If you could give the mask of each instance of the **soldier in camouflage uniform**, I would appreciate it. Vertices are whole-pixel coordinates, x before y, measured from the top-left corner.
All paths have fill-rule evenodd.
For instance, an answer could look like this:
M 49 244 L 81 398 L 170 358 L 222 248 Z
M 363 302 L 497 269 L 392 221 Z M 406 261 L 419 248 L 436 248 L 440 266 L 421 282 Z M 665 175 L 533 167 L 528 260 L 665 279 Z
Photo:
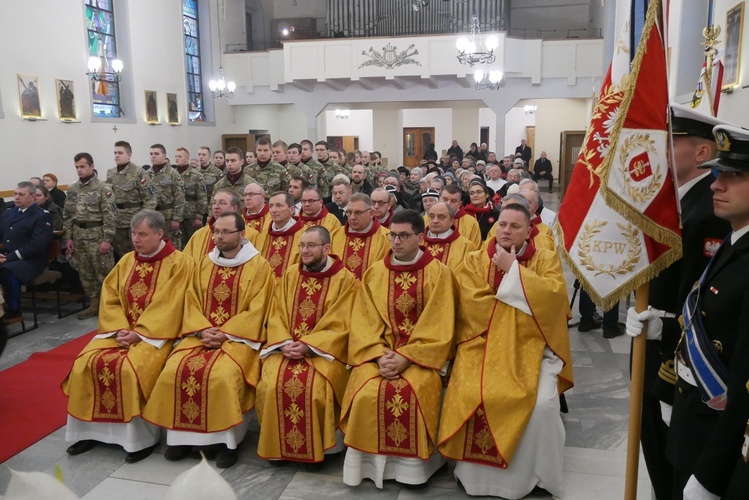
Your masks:
M 345 163 L 345 154 L 340 150 L 333 149 L 329 153 L 329 157 L 328 157 L 330 165 L 332 166 L 337 173 L 342 173 L 350 178 L 352 171 Z
M 256 152 L 257 162 L 245 168 L 245 173 L 254 178 L 256 183 L 262 187 L 266 193 L 273 193 L 279 191 L 288 191 L 291 176 L 285 167 L 271 160 L 271 145 L 270 140 L 265 137 L 260 137 L 256 143 Z
M 172 168 L 166 157 L 166 148 L 160 144 L 153 144 L 149 151 L 152 167 L 145 173 L 150 179 L 156 195 L 157 203 L 156 210 L 162 214 L 167 225 L 164 236 L 170 240 L 177 249 L 182 249 L 182 236 L 180 232 L 180 225 L 183 219 L 185 202 L 184 185 L 182 178 L 176 170 Z M 184 159 L 185 165 L 189 165 L 189 156 L 181 158 L 178 162 Z
M 211 197 L 221 188 L 228 189 L 236 193 L 240 201 L 240 214 L 243 209 L 243 192 L 246 185 L 257 182 L 247 171 L 242 169 L 244 161 L 244 153 L 240 148 L 232 147 L 227 149 L 225 153 L 226 167 L 226 175 L 215 184 Z
M 312 142 L 306 139 L 300 142 L 301 150 L 301 159 L 302 163 L 308 166 L 315 174 L 315 178 L 317 186 L 321 191 L 324 199 L 329 199 L 331 194 L 331 183 L 333 174 L 328 178 L 325 174 L 325 169 L 322 162 L 315 160 L 314 155 L 314 146 Z M 332 170 L 328 170 L 332 173 Z
M 110 185 L 114 194 L 117 211 L 115 237 L 113 243 L 116 260 L 133 250 L 130 232 L 130 221 L 135 214 L 144 209 L 155 210 L 157 202 L 151 182 L 143 169 L 131 162 L 132 150 L 130 144 L 125 141 L 117 141 L 115 145 L 114 152 L 116 167 L 107 171 L 106 183 Z
M 294 143 L 287 148 L 287 156 L 288 162 L 285 166 L 290 176 L 303 178 L 311 186 L 316 187 L 318 174 L 311 168 L 303 163 L 301 157 L 301 145 Z
M 181 176 L 184 183 L 185 195 L 185 205 L 183 214 L 183 218 L 180 225 L 183 247 L 184 247 L 197 229 L 201 228 L 204 224 L 203 218 L 207 211 L 207 197 L 206 193 L 207 185 L 200 169 L 189 167 L 188 161 L 190 156 L 188 150 L 184 148 L 177 148 L 175 155 L 175 160 L 177 163 L 176 170 Z
M 224 171 L 223 171 L 211 163 L 211 150 L 206 146 L 201 146 L 198 151 L 198 157 L 200 165 L 199 171 L 204 179 L 206 188 L 206 211 L 202 215 L 204 224 L 207 219 L 208 215 L 207 211 L 211 204 L 211 197 L 214 185 L 224 176 Z M 224 158 L 224 153 L 221 151 L 221 158 Z
M 90 299 L 90 306 L 78 314 L 78 319 L 86 319 L 98 315 L 102 283 L 114 266 L 112 242 L 115 236 L 116 226 L 116 215 L 115 198 L 110 186 L 95 177 L 93 159 L 89 153 L 78 153 L 74 159 L 79 181 L 69 185 L 63 216 L 65 235 L 67 239 L 67 254 L 73 269 L 77 270 L 84 290 Z

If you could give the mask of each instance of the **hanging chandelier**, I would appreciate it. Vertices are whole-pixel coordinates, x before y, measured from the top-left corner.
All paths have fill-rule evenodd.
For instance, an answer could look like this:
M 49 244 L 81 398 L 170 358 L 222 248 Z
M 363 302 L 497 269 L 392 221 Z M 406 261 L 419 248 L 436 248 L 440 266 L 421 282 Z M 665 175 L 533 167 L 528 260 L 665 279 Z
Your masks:
M 457 59 L 462 64 L 466 64 L 472 67 L 475 64 L 490 64 L 494 62 L 496 58 L 494 52 L 499 44 L 498 38 L 494 35 L 490 35 L 484 39 L 481 35 L 479 19 L 475 11 L 471 17 L 470 26 L 470 33 L 468 37 L 463 36 L 457 39 L 456 45 L 458 52 Z
M 498 90 L 501 86 L 502 77 L 503 75 L 501 71 L 495 70 L 487 72 L 478 68 L 474 74 L 475 86 L 475 90 Z
M 210 80 L 208 85 L 213 98 L 221 98 L 225 97 L 229 98 L 233 98 L 236 85 L 234 81 L 225 81 L 224 72 L 222 65 L 222 54 L 223 56 L 221 37 L 221 20 L 219 15 L 217 15 L 219 59 L 218 79 L 214 80 L 215 79 Z M 217 0 L 217 13 L 221 12 L 219 0 Z

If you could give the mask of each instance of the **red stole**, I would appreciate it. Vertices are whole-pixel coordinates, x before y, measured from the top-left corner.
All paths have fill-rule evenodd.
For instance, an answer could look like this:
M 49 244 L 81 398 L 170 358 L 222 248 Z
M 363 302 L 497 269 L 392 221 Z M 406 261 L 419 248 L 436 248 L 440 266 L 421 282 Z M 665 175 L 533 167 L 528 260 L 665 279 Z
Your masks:
M 174 429 L 188 430 L 195 432 L 206 432 L 208 427 L 207 417 L 208 405 L 208 387 L 211 370 L 221 353 L 222 349 L 208 349 L 204 347 L 197 347 L 189 354 L 183 357 L 176 370 L 175 397 Z M 203 306 L 203 313 L 213 327 L 219 327 L 238 312 L 237 307 L 241 276 L 244 266 L 228 267 L 213 265 Z
M 418 449 L 416 425 L 417 406 L 418 402 L 414 390 L 403 377 L 392 380 L 381 378 L 378 396 L 378 452 L 382 454 L 415 457 Z M 384 261 L 389 271 L 388 294 L 389 322 L 394 335 L 393 350 L 408 343 L 412 331 L 423 309 L 424 268 L 434 259 L 428 251 L 424 251 L 422 257 L 412 265 L 394 265 L 391 261 L 393 251 L 389 251 Z
M 316 216 L 311 217 L 305 216 L 301 212 L 299 215 L 299 220 L 303 222 L 303 229 L 306 229 L 312 226 L 316 225 L 320 225 L 319 223 L 324 217 L 328 215 L 329 212 L 325 206 L 323 206 L 320 211 Z
M 245 221 L 246 225 L 259 232 L 262 232 L 266 217 L 269 212 L 269 208 L 266 202 L 263 207 L 259 213 L 255 214 L 249 214 L 246 210 L 243 214 Z
M 293 250 L 291 247 L 293 244 L 295 236 L 298 231 L 302 230 L 303 226 L 301 221 L 296 220 L 293 226 L 286 231 L 275 231 L 271 223 L 269 229 L 269 237 L 265 254 L 264 256 L 273 270 L 276 277 L 280 278 L 287 267 Z
M 277 412 L 279 421 L 279 432 L 282 458 L 305 462 L 314 462 L 314 434 L 317 430 L 312 427 L 312 415 L 315 410 L 313 406 L 313 386 L 315 377 L 320 376 L 307 359 L 290 360 L 285 357 L 279 368 L 276 387 Z M 290 332 L 294 341 L 298 341 L 308 334 L 325 313 L 325 301 L 329 288 L 331 278 L 343 268 L 342 262 L 335 258 L 333 265 L 325 272 L 309 272 L 304 270 L 301 261 L 299 278 L 295 287 Z
M 123 412 L 121 370 L 128 352 L 127 348 L 117 347 L 99 350 L 92 360 L 92 372 L 94 383 L 94 397 L 95 405 L 91 421 L 98 422 L 122 422 L 124 416 Z M 163 248 L 155 255 L 151 257 L 143 257 L 134 252 L 135 262 L 123 285 L 126 299 L 126 312 L 131 328 L 136 322 L 150 303 L 156 290 L 156 286 L 163 259 L 177 250 L 167 238 Z
M 451 244 L 460 237 L 459 230 L 453 226 L 453 232 L 448 237 L 443 239 L 437 238 L 431 238 L 425 235 L 424 239 L 426 248 L 433 258 L 437 259 L 444 264 L 447 265 Z
M 372 236 L 377 233 L 380 227 L 379 221 L 373 219 L 372 227 L 366 233 L 350 232 L 350 227 L 347 220 L 345 226 L 346 243 L 341 258 L 346 268 L 354 274 L 357 279 L 361 280 L 363 274 L 369 266 L 369 255 L 371 247 Z
M 394 212 L 392 211 L 394 210 L 390 210 L 388 215 L 384 222 L 381 222 L 377 221 L 380 225 L 386 228 L 389 228 L 390 226 L 392 217 Z

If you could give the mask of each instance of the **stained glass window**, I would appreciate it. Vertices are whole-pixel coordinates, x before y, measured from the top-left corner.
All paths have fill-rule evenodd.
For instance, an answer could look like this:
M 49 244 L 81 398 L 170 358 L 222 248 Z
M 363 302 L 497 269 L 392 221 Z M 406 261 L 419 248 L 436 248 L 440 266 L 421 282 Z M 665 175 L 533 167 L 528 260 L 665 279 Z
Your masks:
M 118 118 L 121 113 L 120 87 L 111 64 L 117 57 L 117 52 L 114 13 L 114 0 L 85 0 L 85 10 L 89 57 L 98 57 L 101 62 L 98 81 L 92 81 L 92 91 L 93 113 L 95 117 L 110 118 Z
M 185 63 L 187 82 L 187 95 L 188 117 L 191 122 L 205 122 L 205 116 L 203 102 L 202 71 L 200 50 L 198 0 L 183 0 L 183 25 L 185 49 Z

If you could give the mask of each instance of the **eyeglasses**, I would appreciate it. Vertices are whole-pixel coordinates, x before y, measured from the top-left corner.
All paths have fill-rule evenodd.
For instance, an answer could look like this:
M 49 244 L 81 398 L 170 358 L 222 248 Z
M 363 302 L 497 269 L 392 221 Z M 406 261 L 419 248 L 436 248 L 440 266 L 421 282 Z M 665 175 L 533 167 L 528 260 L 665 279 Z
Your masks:
M 301 251 L 303 251 L 306 249 L 314 250 L 314 248 L 326 245 L 324 244 L 316 244 L 312 243 L 308 244 L 300 243 L 298 246 Z
M 385 205 L 389 204 L 389 200 L 387 201 L 380 201 L 372 200 L 372 205 L 376 206 Z
M 346 211 L 346 213 L 350 218 L 350 216 L 354 216 L 356 217 L 361 216 L 370 212 L 372 210 L 367 210 L 359 211 L 349 210 L 351 211 Z
M 408 240 L 411 236 L 415 236 L 417 234 L 415 233 L 395 233 L 389 232 L 387 235 L 391 242 L 392 241 L 398 240 L 402 242 Z
M 310 199 L 306 200 L 301 200 L 301 203 L 304 204 L 309 204 L 319 202 L 323 200 L 321 199 Z
M 241 230 L 228 231 L 224 230 L 217 230 L 215 229 L 211 232 L 216 236 L 228 236 L 226 235 L 237 233 L 241 231 Z

